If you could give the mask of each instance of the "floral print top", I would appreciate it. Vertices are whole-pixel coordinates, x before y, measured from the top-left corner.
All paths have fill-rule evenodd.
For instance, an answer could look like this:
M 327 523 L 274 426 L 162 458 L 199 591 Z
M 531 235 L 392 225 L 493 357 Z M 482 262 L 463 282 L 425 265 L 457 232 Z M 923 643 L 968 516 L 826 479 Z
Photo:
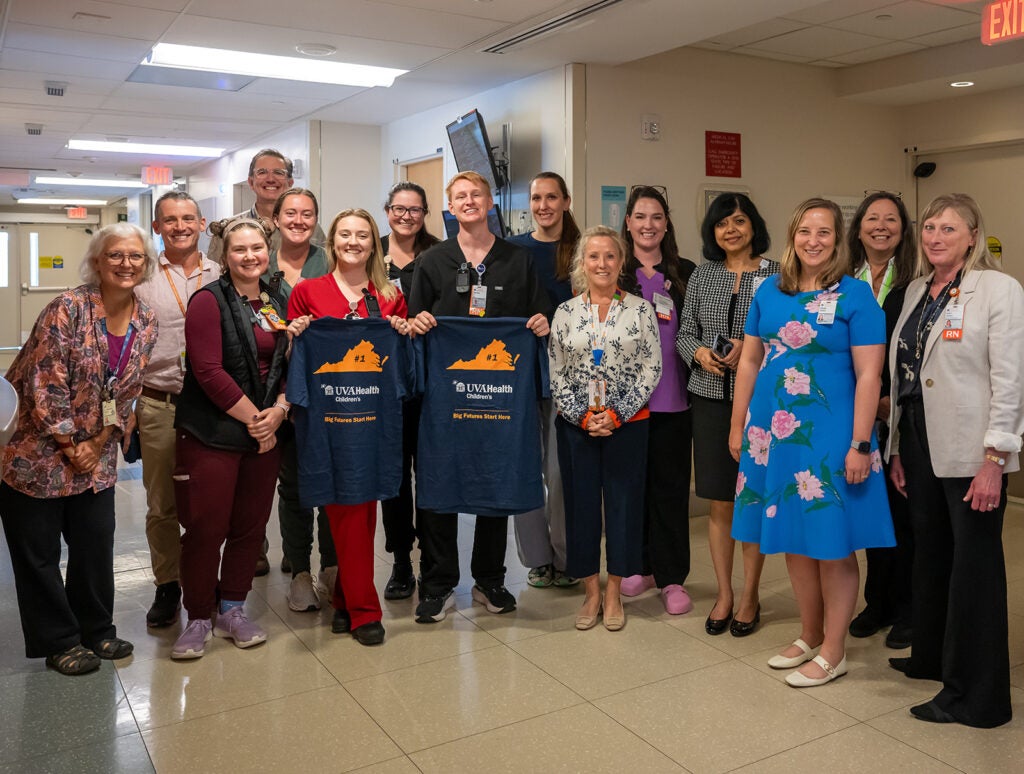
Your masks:
M 142 302 L 136 302 L 130 324 L 135 333 L 126 365 L 114 391 L 119 426 L 111 435 L 101 453 L 97 466 L 91 471 L 78 474 L 54 441 L 53 434 L 71 435 L 75 442 L 82 442 L 102 432 L 102 394 L 109 356 L 105 324 L 106 315 L 98 287 L 83 285 L 58 295 L 40 314 L 31 333 L 6 375 L 19 395 L 18 429 L 3 451 L 3 480 L 14 489 L 36 498 L 53 498 L 106 489 L 115 484 L 118 448 L 133 403 L 142 390 L 142 375 L 157 339 L 156 315 Z
M 549 345 L 551 394 L 559 412 L 570 424 L 581 425 L 589 410 L 589 386 L 592 379 L 604 379 L 606 384 L 605 405 L 615 413 L 620 422 L 627 422 L 646 405 L 661 376 L 662 368 L 660 339 L 653 306 L 647 301 L 631 294 L 621 293 L 621 306 L 613 316 L 613 310 L 609 310 L 600 367 L 595 365 L 592 344 L 591 312 L 588 304 L 589 294 L 583 293 L 558 305 L 552 321 Z
M 776 278 L 767 279 L 755 295 L 747 318 L 745 334 L 760 338 L 764 352 L 745 422 L 736 492 L 732 537 L 760 544 L 761 553 L 787 552 L 822 559 L 842 559 L 858 548 L 893 546 L 893 532 L 879 450 L 872 433 L 869 480 L 856 484 L 845 483 L 845 459 L 853 439 L 854 398 L 856 385 L 852 348 L 885 344 L 884 316 L 866 283 L 847 277 L 828 289 L 789 295 L 778 289 Z

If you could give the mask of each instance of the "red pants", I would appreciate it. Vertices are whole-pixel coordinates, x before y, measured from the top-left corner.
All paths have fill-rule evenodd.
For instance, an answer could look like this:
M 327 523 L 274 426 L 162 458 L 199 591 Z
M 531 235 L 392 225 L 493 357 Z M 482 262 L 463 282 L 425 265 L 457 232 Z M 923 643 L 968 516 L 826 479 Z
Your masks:
M 214 610 L 218 586 L 221 600 L 244 601 L 251 587 L 256 561 L 261 548 L 270 514 L 281 456 L 277 447 L 266 453 L 226 451 L 207 446 L 190 434 L 179 430 L 176 434 L 176 464 L 173 475 L 178 518 L 184 530 L 181 540 L 180 580 L 183 593 L 183 603 L 190 619 L 210 618 Z
M 365 624 L 382 620 L 382 610 L 374 582 L 374 542 L 377 502 L 373 501 L 356 505 L 326 505 L 326 510 L 338 559 L 338 573 L 332 605 L 335 609 L 348 610 L 353 630 Z

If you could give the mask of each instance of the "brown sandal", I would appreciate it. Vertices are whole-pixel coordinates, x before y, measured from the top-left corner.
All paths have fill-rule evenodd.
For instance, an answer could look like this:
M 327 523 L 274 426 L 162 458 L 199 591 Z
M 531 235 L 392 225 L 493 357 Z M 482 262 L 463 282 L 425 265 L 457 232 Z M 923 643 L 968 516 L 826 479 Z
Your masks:
M 93 649 L 96 656 L 102 659 L 111 660 L 122 659 L 132 654 L 134 645 L 130 642 L 119 638 L 111 638 L 102 640 L 95 644 Z
M 80 675 L 89 673 L 98 669 L 101 664 L 100 658 L 92 651 L 79 644 L 61 653 L 49 656 L 45 660 L 46 666 L 55 670 L 64 675 Z

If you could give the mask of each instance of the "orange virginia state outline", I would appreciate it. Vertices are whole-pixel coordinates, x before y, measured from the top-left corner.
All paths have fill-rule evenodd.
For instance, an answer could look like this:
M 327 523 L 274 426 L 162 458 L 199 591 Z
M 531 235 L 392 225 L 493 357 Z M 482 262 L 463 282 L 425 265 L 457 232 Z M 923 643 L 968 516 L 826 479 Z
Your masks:
M 375 352 L 371 342 L 363 340 L 347 352 L 341 361 L 324 364 L 313 373 L 317 374 L 339 372 L 382 372 L 384 363 L 389 359 L 385 355 L 383 359 Z
M 485 370 L 514 371 L 516 363 L 521 355 L 513 355 L 506 350 L 505 342 L 495 339 L 489 344 L 480 350 L 472 360 L 458 360 L 446 370 Z

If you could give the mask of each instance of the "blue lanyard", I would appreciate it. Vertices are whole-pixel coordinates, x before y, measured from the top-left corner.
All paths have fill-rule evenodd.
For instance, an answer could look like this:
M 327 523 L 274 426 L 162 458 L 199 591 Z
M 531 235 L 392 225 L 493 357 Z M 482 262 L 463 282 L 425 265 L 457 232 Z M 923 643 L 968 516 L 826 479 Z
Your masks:
M 133 327 L 130 323 L 122 342 L 121 352 L 118 357 L 114 371 L 111 373 L 109 365 L 109 357 L 104 365 L 108 375 L 107 382 L 120 376 L 123 362 L 132 342 L 134 331 Z M 103 333 L 109 342 L 109 334 L 106 323 L 106 319 L 102 318 L 100 322 Z

